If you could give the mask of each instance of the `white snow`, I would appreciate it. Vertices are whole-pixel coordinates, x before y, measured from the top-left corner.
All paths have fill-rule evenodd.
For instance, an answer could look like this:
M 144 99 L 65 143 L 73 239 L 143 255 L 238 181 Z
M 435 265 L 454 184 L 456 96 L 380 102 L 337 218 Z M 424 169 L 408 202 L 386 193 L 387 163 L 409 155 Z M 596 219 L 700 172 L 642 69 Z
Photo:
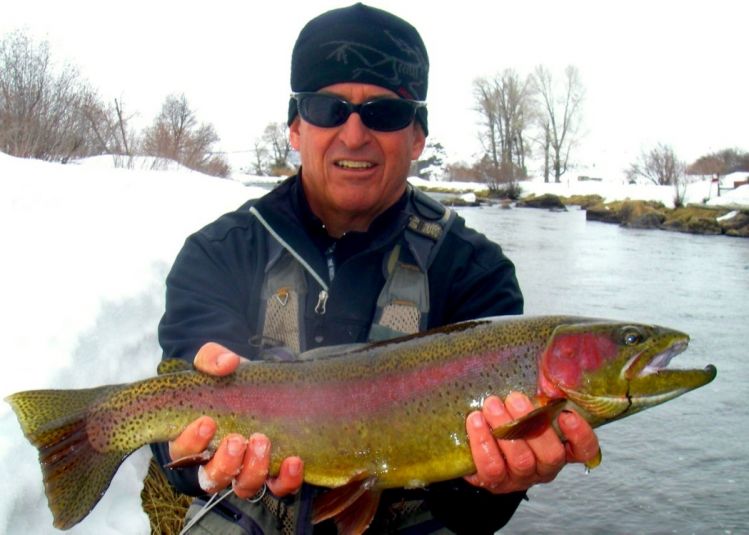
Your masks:
M 138 161 L 137 170 L 112 169 L 111 158 L 102 157 L 66 165 L 19 159 L 0 153 L 0 225 L 4 250 L 0 280 L 5 365 L 0 378 L 0 393 L 3 397 L 20 390 L 40 388 L 78 388 L 130 381 L 153 375 L 161 353 L 154 334 L 163 308 L 163 281 L 176 253 L 190 233 L 263 191 L 228 180 L 216 179 L 172 165 L 170 171 L 150 171 L 151 161 Z M 0 533 L 60 533 L 52 527 L 35 449 L 24 439 L 8 405 L 0 404 L 0 480 L 7 482 L 0 508 Z M 108 492 L 86 521 L 75 527 L 70 533 L 148 533 L 147 519 L 140 507 L 140 493 L 147 460 L 144 451 L 124 463 Z
M 0 394 L 4 397 L 16 391 L 37 388 L 80 388 L 134 380 L 152 375 L 161 353 L 156 340 L 156 328 L 163 309 L 164 278 L 186 236 L 212 220 L 264 191 L 233 181 L 207 177 L 172 164 L 167 171 L 151 171 L 153 161 L 137 160 L 132 170 L 114 169 L 110 158 L 101 157 L 64 165 L 14 158 L 0 153 L 0 224 L 3 249 L 0 286 L 5 363 L 0 379 Z M 23 437 L 9 406 L 0 403 L 0 480 L 6 483 L 0 506 L 0 533 L 56 533 L 46 503 L 36 452 Z M 148 523 L 140 505 L 140 491 L 148 459 L 145 450 L 127 460 L 98 506 L 84 521 L 69 532 L 73 534 L 148 534 Z M 671 188 L 661 189 L 583 182 L 555 185 L 532 183 L 533 192 L 551 190 L 566 195 L 575 192 L 602 192 L 607 199 L 618 197 L 667 199 L 673 195 Z M 749 207 L 749 186 L 725 193 L 722 199 Z M 690 187 L 690 197 L 701 200 L 708 190 L 698 184 Z
M 563 176 L 561 183 L 546 183 L 541 179 L 535 178 L 520 182 L 523 196 L 550 193 L 562 196 L 597 194 L 604 198 L 605 202 L 628 199 L 635 200 L 650 200 L 659 201 L 668 207 L 673 207 L 676 192 L 674 186 L 663 186 L 644 184 L 631 184 L 613 181 L 580 180 Z M 708 179 L 689 182 L 686 187 L 685 202 L 699 204 L 705 201 L 707 205 L 737 206 L 749 206 L 749 185 L 743 185 L 734 189 L 724 189 L 735 180 L 734 175 L 746 177 L 747 173 L 735 173 L 723 179 L 719 198 L 717 186 Z M 459 191 L 468 190 L 478 191 L 486 188 L 485 184 L 474 182 L 431 182 L 411 176 L 408 181 L 415 186 L 430 186 Z

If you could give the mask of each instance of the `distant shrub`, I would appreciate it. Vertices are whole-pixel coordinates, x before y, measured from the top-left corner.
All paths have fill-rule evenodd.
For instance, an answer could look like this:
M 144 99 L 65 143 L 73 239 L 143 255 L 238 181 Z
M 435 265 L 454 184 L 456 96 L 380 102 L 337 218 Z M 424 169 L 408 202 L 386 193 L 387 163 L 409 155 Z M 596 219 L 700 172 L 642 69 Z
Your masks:
M 97 98 L 93 90 L 83 81 L 74 67 L 67 65 L 58 68 L 54 68 L 47 42 L 36 43 L 23 33 L 16 31 L 0 40 L 0 150 L 13 156 L 66 161 L 71 158 L 96 154 L 99 148 L 86 115 L 85 110 L 97 105 Z
M 220 140 L 212 125 L 208 123 L 199 123 L 194 113 L 189 107 L 186 97 L 182 95 L 169 95 L 163 103 L 162 108 L 151 127 L 146 129 L 143 138 L 143 150 L 147 155 L 170 159 L 174 160 L 191 169 L 216 176 L 227 176 L 230 171 L 229 163 L 221 156 L 212 152 L 212 147 Z

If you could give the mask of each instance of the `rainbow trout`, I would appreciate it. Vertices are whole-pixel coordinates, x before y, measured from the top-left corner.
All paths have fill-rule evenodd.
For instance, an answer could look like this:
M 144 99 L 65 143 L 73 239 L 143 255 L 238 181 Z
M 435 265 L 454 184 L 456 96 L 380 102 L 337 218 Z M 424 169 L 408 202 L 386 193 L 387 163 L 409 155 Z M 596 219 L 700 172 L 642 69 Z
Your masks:
M 346 516 L 348 523 L 338 523 L 342 533 L 362 533 L 369 524 L 383 488 L 417 487 L 475 472 L 465 430 L 465 418 L 492 393 L 503 397 L 512 391 L 522 391 L 532 398 L 537 408 L 528 415 L 494 430 L 495 437 L 508 439 L 528 437 L 547 427 L 561 408 L 575 409 L 595 427 L 638 412 L 709 383 L 717 374 L 712 364 L 701 370 L 666 370 L 669 360 L 687 347 L 688 335 L 662 327 L 586 318 L 561 317 L 509 317 L 465 322 L 392 341 L 312 350 L 293 362 L 256 361 L 242 364 L 234 374 L 220 379 L 190 370 L 174 371 L 135 383 L 78 390 L 41 390 L 16 393 L 6 398 L 15 411 L 26 438 L 38 448 L 48 502 L 57 528 L 68 529 L 85 517 L 103 495 L 119 465 L 129 454 L 145 444 L 173 439 L 195 418 L 209 414 L 219 425 L 214 444 L 231 431 L 247 436 L 257 431 L 267 434 L 273 443 L 271 473 L 277 473 L 281 459 L 296 454 L 305 461 L 305 482 L 332 488 L 315 503 L 313 521 Z M 165 368 L 176 369 L 175 361 L 165 361 Z

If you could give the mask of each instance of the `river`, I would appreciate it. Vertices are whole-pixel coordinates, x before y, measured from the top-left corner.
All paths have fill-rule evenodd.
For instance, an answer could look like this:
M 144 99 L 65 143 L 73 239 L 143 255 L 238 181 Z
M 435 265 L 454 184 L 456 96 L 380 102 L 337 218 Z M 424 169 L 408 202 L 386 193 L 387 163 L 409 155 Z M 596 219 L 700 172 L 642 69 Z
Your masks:
M 710 362 L 718 367 L 716 381 L 678 399 L 597 430 L 603 453 L 603 465 L 587 474 L 581 465 L 567 466 L 555 481 L 529 490 L 530 501 L 523 504 L 503 532 L 510 535 L 548 533 L 617 534 L 749 534 L 749 411 L 746 404 L 749 392 L 749 303 L 749 240 L 716 236 L 699 236 L 652 230 L 635 230 L 602 223 L 586 222 L 584 211 L 554 212 L 533 209 L 459 208 L 467 223 L 501 244 L 506 254 L 514 261 L 526 300 L 526 314 L 565 313 L 660 324 L 690 333 L 690 348 L 671 362 L 672 367 L 701 367 Z

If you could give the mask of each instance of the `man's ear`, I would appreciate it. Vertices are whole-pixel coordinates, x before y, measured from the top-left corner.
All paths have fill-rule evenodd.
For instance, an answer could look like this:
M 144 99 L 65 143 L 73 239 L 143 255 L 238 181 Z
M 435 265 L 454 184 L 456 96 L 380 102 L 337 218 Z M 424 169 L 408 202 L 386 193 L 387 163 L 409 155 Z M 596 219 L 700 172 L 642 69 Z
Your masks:
M 295 150 L 299 152 L 300 144 L 300 134 L 299 130 L 300 124 L 300 119 L 298 115 L 297 115 L 289 127 L 289 138 L 291 147 Z
M 413 125 L 414 131 L 414 138 L 412 146 L 411 160 L 418 160 L 425 147 L 426 140 L 426 136 L 420 124 L 416 120 Z

